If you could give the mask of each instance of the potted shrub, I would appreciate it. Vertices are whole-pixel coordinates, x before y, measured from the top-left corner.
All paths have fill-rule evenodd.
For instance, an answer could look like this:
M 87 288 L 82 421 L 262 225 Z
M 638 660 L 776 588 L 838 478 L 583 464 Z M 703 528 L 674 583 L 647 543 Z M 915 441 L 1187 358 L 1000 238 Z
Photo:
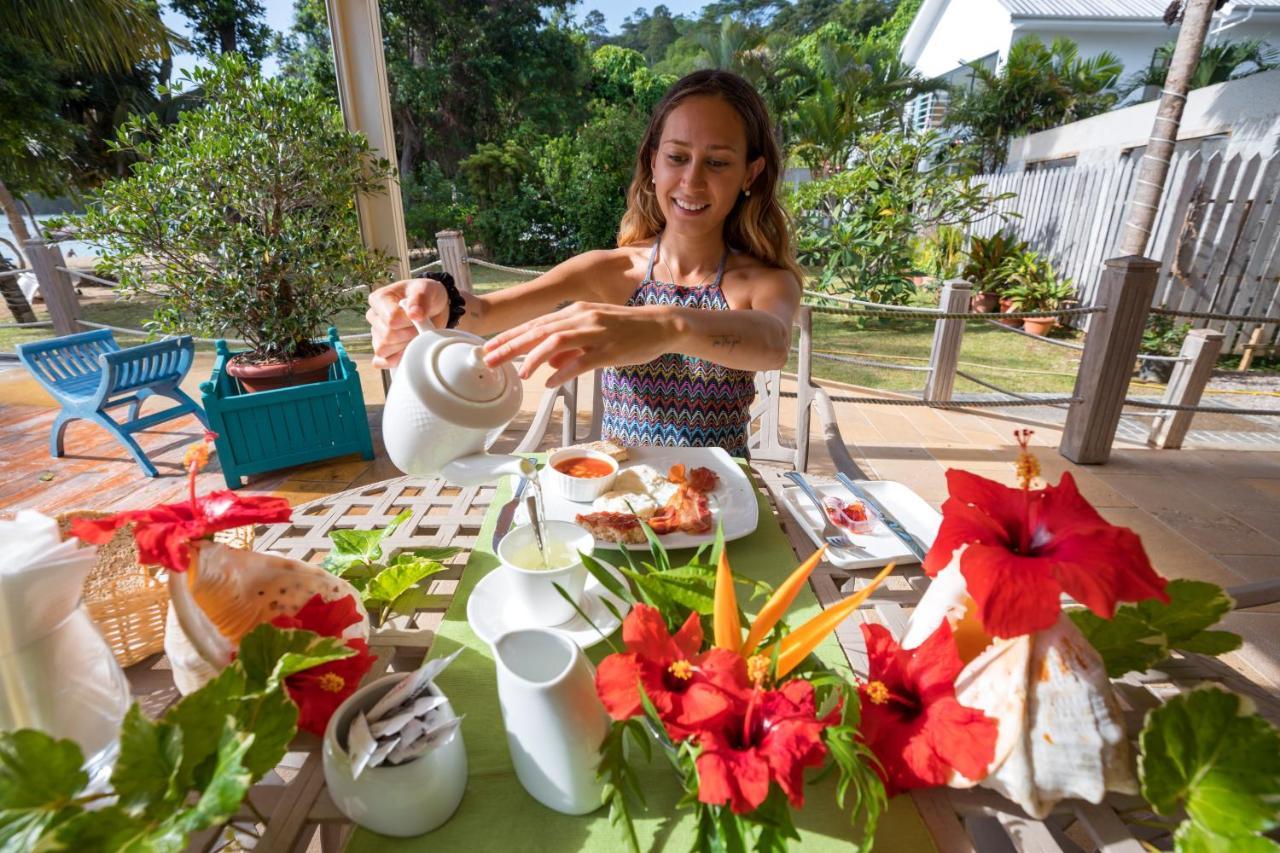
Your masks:
M 1175 325 L 1174 320 L 1166 315 L 1152 314 L 1148 316 L 1144 329 L 1140 352 L 1146 354 L 1170 357 L 1179 355 L 1184 338 L 1192 327 L 1191 323 Z M 1174 365 L 1172 361 L 1156 361 L 1140 359 L 1138 375 L 1138 379 L 1164 384 L 1169 381 Z
M 1021 254 L 1027 250 L 1027 243 L 1012 238 L 1000 230 L 988 237 L 972 237 L 969 241 L 969 259 L 960 270 L 960 277 L 973 286 L 974 293 L 970 301 L 974 311 L 986 313 L 1008 310 L 1000 307 L 1000 295 L 1005 289 L 1004 261 L 1011 256 Z
M 1070 279 L 1060 279 L 1047 259 L 1032 250 L 1007 257 L 1002 266 L 1006 286 L 1000 302 L 1008 307 L 1004 310 L 1019 312 L 1054 311 L 1074 296 L 1074 288 Z M 1056 317 L 1026 318 L 1022 320 L 1023 328 L 1034 334 L 1041 335 L 1047 334 L 1056 324 Z
M 364 137 L 346 130 L 336 107 L 283 79 L 264 79 L 234 53 L 184 79 L 200 88 L 203 106 L 183 113 L 176 124 L 162 128 L 149 118 L 133 118 L 122 128 L 117 149 L 128 149 L 138 157 L 128 176 L 105 183 L 79 223 L 81 233 L 103 248 L 103 265 L 118 278 L 122 295 L 148 294 L 159 301 L 152 325 L 157 331 L 243 339 L 247 348 L 234 352 L 220 341 L 213 376 L 202 388 L 227 482 L 238 487 L 239 476 L 356 451 L 372 456 L 358 375 L 329 327 L 340 311 L 362 307 L 365 297 L 361 286 L 375 286 L 388 278 L 389 258 L 362 245 L 355 207 L 356 193 L 380 191 L 392 165 L 373 156 Z
M 122 129 L 117 147 L 139 157 L 129 176 L 106 183 L 78 222 L 79 231 L 103 248 L 102 266 L 119 279 L 121 295 L 147 294 L 160 300 L 152 326 L 160 332 L 243 339 L 249 348 L 229 360 L 227 369 L 249 391 L 325 380 L 337 355 L 322 337 L 338 312 L 362 307 L 364 295 L 356 286 L 380 283 L 390 270 L 387 257 L 362 245 L 354 204 L 356 192 L 376 192 L 392 167 L 372 157 L 364 137 L 347 131 L 335 107 L 281 79 L 263 79 L 234 53 L 186 78 L 202 89 L 204 106 L 184 112 L 176 124 L 161 128 L 149 118 L 133 117 Z

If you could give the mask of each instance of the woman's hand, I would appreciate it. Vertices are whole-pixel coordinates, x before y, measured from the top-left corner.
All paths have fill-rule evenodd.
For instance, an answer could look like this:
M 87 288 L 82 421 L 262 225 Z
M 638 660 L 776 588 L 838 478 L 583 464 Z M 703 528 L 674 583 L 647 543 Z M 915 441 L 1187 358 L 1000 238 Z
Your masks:
M 425 323 L 437 328 L 445 328 L 449 313 L 449 300 L 447 292 L 440 282 L 425 278 L 399 281 L 371 292 L 368 298 L 370 307 L 365 316 L 372 329 L 372 341 L 374 352 L 373 367 L 388 369 L 397 365 L 405 348 L 418 334 L 414 322 Z M 400 304 L 404 299 L 406 306 Z
M 559 310 L 516 326 L 496 336 L 485 344 L 485 361 L 490 366 L 495 366 L 527 353 L 519 373 L 525 380 L 543 363 L 549 364 L 555 371 L 545 384 L 547 388 L 555 387 L 585 372 L 602 367 L 645 363 L 664 353 L 676 350 L 680 327 L 674 315 L 666 306 L 621 306 L 603 303 L 575 302 Z

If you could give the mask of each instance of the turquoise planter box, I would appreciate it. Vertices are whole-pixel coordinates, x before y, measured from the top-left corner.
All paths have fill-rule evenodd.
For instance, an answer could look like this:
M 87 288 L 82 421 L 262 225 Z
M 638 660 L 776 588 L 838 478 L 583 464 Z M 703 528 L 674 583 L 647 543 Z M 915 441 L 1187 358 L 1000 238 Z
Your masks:
M 245 393 L 238 380 L 226 373 L 225 364 L 234 354 L 223 340 L 216 341 L 217 355 L 211 377 L 200 385 L 211 429 L 216 433 L 215 448 L 229 489 L 243 486 L 242 477 L 358 452 L 367 460 L 374 457 L 364 400 L 356 367 L 339 340 L 337 329 L 330 327 L 327 342 L 339 355 L 324 382 L 253 393 Z

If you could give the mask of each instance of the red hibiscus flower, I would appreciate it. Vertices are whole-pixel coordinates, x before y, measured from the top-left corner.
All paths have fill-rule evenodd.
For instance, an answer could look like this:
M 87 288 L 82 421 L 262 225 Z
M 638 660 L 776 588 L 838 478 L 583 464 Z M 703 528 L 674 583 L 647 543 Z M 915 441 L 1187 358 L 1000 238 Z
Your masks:
M 917 649 L 905 651 L 882 625 L 861 624 L 869 659 L 869 679 L 859 689 L 862 719 L 859 733 L 880 762 L 879 771 L 890 797 L 908 789 L 945 784 L 954 769 L 970 779 L 982 779 L 994 757 L 998 724 L 978 710 L 961 705 L 955 696 L 954 681 L 962 667 L 950 626 L 945 622 Z
M 1155 572 L 1138 536 L 1132 530 L 1107 523 L 1079 493 L 1069 472 L 1063 474 L 1060 485 L 1039 490 L 1011 488 L 967 472 L 948 470 L 949 498 L 942 507 L 943 519 L 936 540 L 922 565 L 931 577 L 947 566 L 956 548 L 967 545 L 959 559 L 968 592 L 978 605 L 981 622 L 990 635 L 1007 638 L 1050 628 L 1061 613 L 1060 596 L 1063 591 L 1101 617 L 1111 619 L 1119 602 L 1156 598 L 1167 602 L 1166 581 Z
M 700 654 L 703 638 L 698 615 L 693 612 L 674 636 L 669 633 L 660 612 L 652 606 L 638 603 L 623 621 L 623 636 L 628 652 L 610 655 L 600 662 L 596 675 L 596 690 L 605 708 L 614 719 L 627 719 L 643 713 L 639 688 L 641 684 L 673 739 L 681 740 L 703 726 L 728 712 L 735 696 L 745 697 L 750 689 L 745 660 L 735 652 L 714 648 Z
M 162 504 L 149 509 L 126 511 L 101 519 L 78 518 L 72 521 L 71 533 L 89 544 L 102 544 L 109 541 L 117 528 L 132 523 L 140 561 L 150 565 L 158 564 L 176 572 L 186 571 L 191 561 L 190 543 L 219 531 L 247 525 L 289 521 L 292 509 L 286 499 L 271 497 L 242 497 L 223 489 L 184 503 Z
M 747 701 L 739 700 L 721 724 L 704 728 L 697 736 L 701 751 L 696 762 L 699 784 L 698 797 L 701 802 L 716 805 L 729 804 L 733 812 L 740 814 L 753 811 L 767 798 L 771 781 L 777 782 L 795 808 L 803 807 L 803 772 L 806 767 L 821 766 L 827 752 L 821 736 L 824 729 L 840 719 L 839 707 L 825 718 L 817 719 L 812 683 L 797 679 L 786 683 L 777 691 L 756 690 Z
M 185 503 L 161 504 L 149 509 L 126 511 L 101 519 L 73 519 L 70 530 L 72 534 L 89 544 L 106 544 L 119 527 L 132 523 L 140 561 L 148 565 L 161 565 L 174 572 L 185 572 L 191 561 L 190 543 L 219 531 L 254 524 L 276 523 L 291 520 L 291 508 L 286 499 L 271 497 L 241 497 L 228 490 L 216 491 L 200 498 L 195 491 L 196 474 L 208 463 L 210 446 L 218 435 L 206 430 L 202 442 L 189 448 L 184 457 L 188 473 L 188 499 Z
M 298 728 L 322 736 L 330 718 L 340 704 L 355 691 L 375 660 L 364 639 L 354 638 L 345 643 L 357 653 L 349 657 L 325 663 L 286 677 L 285 684 L 291 698 L 299 709 Z M 273 619 L 271 624 L 281 629 L 303 629 L 328 637 L 339 637 L 346 627 L 362 620 L 351 595 L 332 601 L 326 601 L 317 593 L 293 616 L 282 615 Z

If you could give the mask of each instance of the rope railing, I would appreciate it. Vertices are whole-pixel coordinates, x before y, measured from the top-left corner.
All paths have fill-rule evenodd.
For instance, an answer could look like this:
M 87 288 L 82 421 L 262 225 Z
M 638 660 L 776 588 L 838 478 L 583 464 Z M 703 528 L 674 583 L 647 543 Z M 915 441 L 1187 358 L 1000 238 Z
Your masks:
M 86 272 L 80 269 L 61 266 L 55 268 L 75 277 L 91 281 L 105 287 L 116 288 L 119 286 L 119 282 L 103 278 Z
M 40 328 L 52 326 L 52 321 L 47 320 L 45 321 L 19 322 L 0 323 L 0 328 Z
M 927 373 L 932 372 L 932 368 L 925 366 L 895 364 L 856 357 L 831 353 L 818 350 L 812 352 L 813 357 L 825 360 L 848 364 L 878 368 Z M 792 351 L 799 351 L 794 346 Z
M 15 277 L 25 273 L 32 272 L 32 268 L 28 267 L 22 267 L 9 270 L 0 271 L 0 279 L 4 278 Z
M 1245 323 L 1280 324 L 1280 317 L 1261 315 L 1247 315 L 1216 312 L 1208 312 L 1188 311 L 1154 307 L 1150 309 L 1150 313 L 1163 316 L 1211 320 L 1218 320 Z
M 98 323 L 81 319 L 77 321 L 82 325 L 97 329 L 107 329 L 117 333 L 143 337 L 151 337 L 154 333 L 141 330 Z M 247 345 L 251 342 L 244 339 L 226 338 L 212 339 L 192 336 L 192 341 L 200 343 L 213 344 L 220 340 L 233 344 L 242 344 Z M 370 340 L 372 336 L 371 332 L 354 334 L 342 336 L 343 342 Z M 169 339 L 178 336 L 170 334 L 161 336 L 160 339 Z
M 1066 398 L 1060 402 L 1056 401 L 1050 402 L 1042 398 L 1038 398 L 1005 389 L 978 378 L 969 373 L 956 369 L 956 375 L 985 388 L 1010 397 L 1030 405 L 1036 404 L 1050 406 L 1057 408 L 1065 408 L 1067 404 L 1081 401 L 1076 397 Z
M 1280 409 L 1244 409 L 1226 406 L 1212 406 L 1186 405 L 1137 399 L 1125 397 L 1124 405 L 1141 408 L 1174 411 L 1186 411 L 1198 413 L 1231 414 L 1246 416 L 1275 416 L 1280 415 Z
M 410 270 L 410 275 L 416 276 L 431 269 L 442 265 L 441 261 L 438 259 L 419 267 Z
M 873 405 L 894 405 L 942 409 L 995 408 L 1031 406 L 1057 406 L 1080 402 L 1080 398 L 1066 397 L 1027 398 L 1006 400 L 959 400 L 933 401 L 915 398 L 903 399 L 868 397 L 859 397 L 843 395 L 827 395 L 834 402 Z M 796 398 L 796 392 L 782 391 L 779 395 L 785 398 Z
M 1010 326 L 993 319 L 987 318 L 986 322 L 996 327 L 1001 330 L 1012 332 L 1035 340 L 1077 351 L 1084 351 L 1084 345 L 1062 340 L 1055 339 L 1042 335 L 1037 335 L 1016 327 Z
M 466 263 L 499 271 L 515 274 L 535 277 L 543 275 L 544 271 L 522 268 L 508 266 L 487 261 L 477 258 L 468 256 L 463 259 Z
M 990 312 L 950 312 L 926 308 L 915 308 L 908 306 L 881 305 L 874 303 L 865 303 L 878 306 L 874 309 L 866 308 L 844 308 L 836 306 L 816 305 L 811 302 L 804 302 L 803 305 L 815 312 L 843 316 L 892 316 L 902 318 L 915 318 L 929 320 L 956 319 L 976 319 L 991 320 Z M 1093 306 L 1071 309 L 1061 309 L 1050 311 L 1013 312 L 1001 313 L 1001 317 L 1012 319 L 1047 318 L 1070 316 L 1082 316 L 1105 312 L 1105 306 Z

